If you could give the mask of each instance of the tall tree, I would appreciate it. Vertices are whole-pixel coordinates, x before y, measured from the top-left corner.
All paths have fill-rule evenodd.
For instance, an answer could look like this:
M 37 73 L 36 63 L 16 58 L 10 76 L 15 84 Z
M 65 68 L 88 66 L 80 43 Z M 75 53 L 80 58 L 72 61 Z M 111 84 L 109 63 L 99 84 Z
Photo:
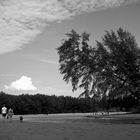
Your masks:
M 58 54 L 59 54 L 60 72 L 64 75 L 63 79 L 67 82 L 71 82 L 74 91 L 78 88 L 83 88 L 84 92 L 80 95 L 85 95 L 86 97 L 92 95 L 96 97 L 100 97 L 107 94 L 115 96 L 119 96 L 130 95 L 130 94 L 136 98 L 140 99 L 140 49 L 137 44 L 133 35 L 127 31 L 125 31 L 121 28 L 119 28 L 116 33 L 113 31 L 106 31 L 106 33 L 103 37 L 101 42 L 96 41 L 96 47 L 91 47 L 89 44 L 89 34 L 84 32 L 81 36 L 73 30 L 67 34 L 67 38 L 63 41 L 61 46 L 57 48 Z

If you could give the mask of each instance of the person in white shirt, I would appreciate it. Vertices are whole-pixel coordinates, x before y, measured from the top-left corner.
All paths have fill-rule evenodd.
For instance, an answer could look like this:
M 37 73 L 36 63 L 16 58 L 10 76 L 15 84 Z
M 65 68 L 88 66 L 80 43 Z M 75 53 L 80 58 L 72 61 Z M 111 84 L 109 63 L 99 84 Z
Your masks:
M 4 118 L 5 120 L 7 113 L 7 108 L 4 106 L 6 105 L 4 105 L 1 110 L 2 115 Z

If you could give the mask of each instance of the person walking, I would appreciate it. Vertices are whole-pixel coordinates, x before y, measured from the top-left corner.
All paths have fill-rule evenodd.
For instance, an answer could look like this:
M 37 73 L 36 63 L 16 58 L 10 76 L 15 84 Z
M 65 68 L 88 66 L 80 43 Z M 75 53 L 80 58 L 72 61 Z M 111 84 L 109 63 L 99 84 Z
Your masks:
M 7 113 L 7 109 L 5 105 L 6 104 L 4 104 L 1 110 L 2 116 L 4 119 L 5 120 Z
M 12 116 L 13 118 L 14 113 L 12 108 L 9 108 L 8 111 L 7 116 L 9 120 L 10 123 L 12 120 Z

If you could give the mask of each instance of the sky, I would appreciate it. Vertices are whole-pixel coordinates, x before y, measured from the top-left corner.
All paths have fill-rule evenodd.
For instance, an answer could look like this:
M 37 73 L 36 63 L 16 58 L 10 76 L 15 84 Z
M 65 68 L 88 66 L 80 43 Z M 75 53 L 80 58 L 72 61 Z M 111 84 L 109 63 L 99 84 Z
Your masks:
M 63 79 L 63 75 L 60 74 L 58 61 L 59 57 L 56 49 L 62 44 L 62 40 L 66 38 L 65 34 L 69 32 L 73 29 L 79 33 L 86 32 L 90 33 L 90 42 L 93 47 L 96 39 L 100 41 L 102 36 L 105 34 L 105 30 L 112 30 L 116 31 L 120 27 L 132 33 L 136 37 L 136 41 L 140 47 L 140 0 L 0 0 L 0 91 L 3 91 L 9 94 L 17 95 L 24 94 L 35 94 L 37 93 L 49 95 L 64 96 L 70 96 L 77 97 L 80 95 L 81 91 L 72 92 L 72 87 L 70 83 L 67 84 Z

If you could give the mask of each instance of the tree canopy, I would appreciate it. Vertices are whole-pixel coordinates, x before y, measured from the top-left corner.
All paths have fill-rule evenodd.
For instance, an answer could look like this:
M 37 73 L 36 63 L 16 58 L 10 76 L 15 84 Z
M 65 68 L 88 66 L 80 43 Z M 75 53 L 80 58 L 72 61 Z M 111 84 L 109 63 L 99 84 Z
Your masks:
M 59 56 L 60 69 L 60 73 L 63 74 L 63 78 L 67 83 L 71 82 L 74 91 L 79 88 L 83 88 L 83 93 L 80 94 L 88 97 L 91 95 L 96 97 L 100 97 L 108 95 L 108 97 L 114 97 L 131 95 L 140 100 L 140 49 L 137 44 L 134 36 L 130 32 L 126 31 L 121 28 L 119 28 L 115 33 L 112 29 L 111 31 L 106 31 L 104 36 L 103 36 L 101 41 L 96 41 L 96 46 L 89 46 L 89 34 L 85 32 L 80 35 L 75 31 L 73 30 L 69 33 L 66 34 L 67 38 L 63 40 L 62 44 L 57 49 Z

